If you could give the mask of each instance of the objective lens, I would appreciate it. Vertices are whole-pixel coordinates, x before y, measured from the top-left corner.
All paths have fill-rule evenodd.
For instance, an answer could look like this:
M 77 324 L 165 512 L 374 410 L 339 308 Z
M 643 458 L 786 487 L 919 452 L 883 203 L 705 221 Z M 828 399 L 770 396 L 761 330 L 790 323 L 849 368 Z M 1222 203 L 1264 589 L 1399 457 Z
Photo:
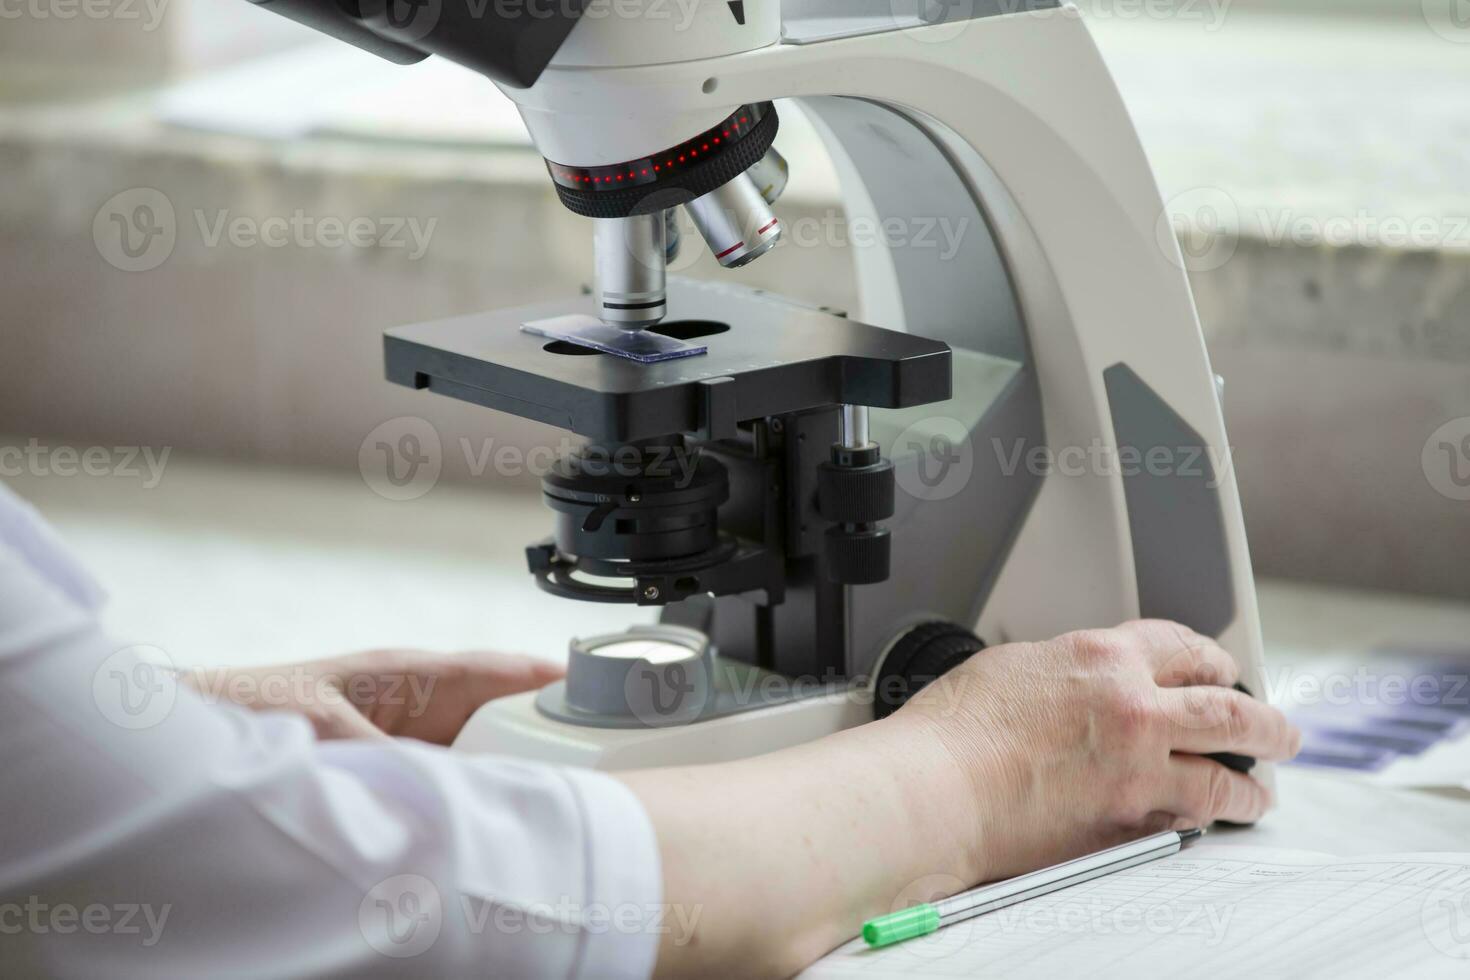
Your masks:
M 594 219 L 595 277 L 600 317 L 604 322 L 630 330 L 639 330 L 659 322 L 666 314 L 666 221 L 663 211 L 614 219 Z
M 732 268 L 743 266 L 766 252 L 775 245 L 780 235 L 780 225 L 748 173 L 742 173 L 725 184 L 685 205 L 696 227 L 722 266 Z
M 786 159 L 772 146 L 765 153 L 762 158 L 749 168 L 746 172 L 754 182 L 762 197 L 768 205 L 774 204 L 783 192 L 789 179 L 789 169 Z

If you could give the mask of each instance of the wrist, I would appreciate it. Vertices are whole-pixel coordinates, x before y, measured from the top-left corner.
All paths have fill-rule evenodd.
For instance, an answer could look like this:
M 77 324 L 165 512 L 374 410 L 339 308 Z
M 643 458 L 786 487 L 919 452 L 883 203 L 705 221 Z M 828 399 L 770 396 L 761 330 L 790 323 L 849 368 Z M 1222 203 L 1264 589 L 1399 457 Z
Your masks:
M 969 883 L 985 880 L 992 864 L 985 845 L 992 815 L 986 810 L 989 793 L 985 792 L 987 761 L 958 754 L 942 722 L 925 714 L 900 712 L 866 727 L 874 747 L 871 752 L 881 755 L 891 775 L 895 794 L 902 806 L 902 831 L 912 845 L 916 876 L 938 874 L 953 875 Z

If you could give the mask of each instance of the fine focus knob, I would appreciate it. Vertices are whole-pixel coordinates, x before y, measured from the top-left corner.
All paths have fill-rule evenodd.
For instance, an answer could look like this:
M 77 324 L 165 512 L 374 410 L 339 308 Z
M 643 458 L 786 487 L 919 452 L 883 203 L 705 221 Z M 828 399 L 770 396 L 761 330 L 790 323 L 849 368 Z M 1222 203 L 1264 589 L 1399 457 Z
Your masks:
M 983 649 L 986 645 L 968 629 L 947 621 L 935 621 L 912 627 L 893 646 L 883 661 L 875 686 L 875 717 L 882 719 L 897 710 L 922 688 Z

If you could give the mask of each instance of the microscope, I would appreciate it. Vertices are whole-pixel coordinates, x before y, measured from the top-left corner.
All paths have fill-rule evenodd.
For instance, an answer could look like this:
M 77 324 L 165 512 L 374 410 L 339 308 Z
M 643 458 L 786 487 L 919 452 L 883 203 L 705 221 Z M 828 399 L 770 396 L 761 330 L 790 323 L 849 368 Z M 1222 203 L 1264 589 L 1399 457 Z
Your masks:
M 1147 617 L 1180 620 L 1239 657 L 1243 686 L 1262 694 L 1263 661 L 1253 580 L 1219 399 L 1177 242 L 1136 132 L 1078 11 L 1061 0 L 492 0 L 258 0 L 272 9 L 399 63 L 438 53 L 486 74 L 516 103 L 563 205 L 587 219 L 597 275 L 592 290 L 556 301 L 389 330 L 384 343 L 389 381 L 556 426 L 587 439 L 542 481 L 552 533 L 526 547 L 528 570 L 540 588 L 569 600 L 658 607 L 658 622 L 600 636 L 571 638 L 568 678 L 541 691 L 488 704 L 469 722 L 456 747 L 612 769 L 716 761 L 761 754 L 885 716 L 934 678 L 988 646 Z M 772 148 L 783 111 L 808 117 L 835 164 L 846 218 L 882 228 L 946 220 L 962 231 L 952 252 L 889 234 L 853 251 L 861 302 L 852 316 L 729 283 L 666 276 L 674 249 L 707 246 L 722 267 L 781 260 L 778 200 L 789 166 Z M 676 240 L 675 209 L 683 209 L 703 243 Z

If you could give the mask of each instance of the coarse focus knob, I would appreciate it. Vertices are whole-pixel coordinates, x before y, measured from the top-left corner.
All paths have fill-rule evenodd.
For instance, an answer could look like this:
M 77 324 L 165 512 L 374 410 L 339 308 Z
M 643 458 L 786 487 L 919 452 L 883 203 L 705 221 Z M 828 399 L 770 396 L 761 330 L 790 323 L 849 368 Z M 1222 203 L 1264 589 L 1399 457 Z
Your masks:
M 925 686 L 985 648 L 985 644 L 968 629 L 948 621 L 934 621 L 912 627 L 894 644 L 884 659 L 875 684 L 875 716 L 880 719 L 888 716 L 901 707 Z

